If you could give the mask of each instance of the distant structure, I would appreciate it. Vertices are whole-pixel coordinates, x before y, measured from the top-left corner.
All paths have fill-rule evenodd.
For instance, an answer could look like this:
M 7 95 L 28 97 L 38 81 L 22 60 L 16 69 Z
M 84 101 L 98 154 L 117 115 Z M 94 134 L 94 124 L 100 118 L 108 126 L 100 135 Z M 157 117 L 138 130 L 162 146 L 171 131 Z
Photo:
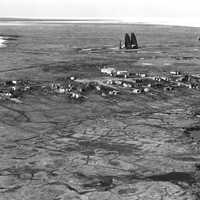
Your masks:
M 131 49 L 131 41 L 130 37 L 128 33 L 126 33 L 125 36 L 124 41 L 125 39 L 125 48 L 127 49 Z
M 120 49 L 124 48 L 127 49 L 138 49 L 138 45 L 136 37 L 134 33 L 131 33 L 131 38 L 127 32 L 124 37 L 124 45 L 122 45 L 121 39 L 120 42 Z
M 131 33 L 131 47 L 134 49 L 138 49 L 138 45 L 136 37 L 134 33 Z
M 109 68 L 103 68 L 101 69 L 101 73 L 106 74 L 112 76 L 114 76 L 112 75 L 116 73 L 116 69 L 111 67 L 107 67 Z

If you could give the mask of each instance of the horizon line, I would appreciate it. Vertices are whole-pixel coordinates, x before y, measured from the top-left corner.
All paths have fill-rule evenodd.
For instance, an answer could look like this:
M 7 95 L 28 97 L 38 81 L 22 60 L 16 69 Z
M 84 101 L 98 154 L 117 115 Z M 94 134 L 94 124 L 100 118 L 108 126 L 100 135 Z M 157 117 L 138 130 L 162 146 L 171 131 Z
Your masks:
M 189 27 L 200 28 L 200 24 L 184 23 L 179 23 L 179 22 L 175 20 L 176 23 L 172 22 L 169 20 L 164 19 L 164 21 L 160 21 L 156 19 L 158 18 L 147 18 L 145 19 L 147 20 L 135 19 L 124 19 L 104 18 L 60 18 L 52 18 L 32 17 L 0 17 L 0 22 L 60 22 L 79 23 L 88 23 L 92 22 L 95 23 L 95 22 L 99 24 L 100 23 L 106 23 L 111 24 L 109 23 L 120 24 L 134 24 L 153 25 L 168 26 L 172 26 Z M 150 20 L 146 21 L 148 20 L 147 19 L 152 19 Z

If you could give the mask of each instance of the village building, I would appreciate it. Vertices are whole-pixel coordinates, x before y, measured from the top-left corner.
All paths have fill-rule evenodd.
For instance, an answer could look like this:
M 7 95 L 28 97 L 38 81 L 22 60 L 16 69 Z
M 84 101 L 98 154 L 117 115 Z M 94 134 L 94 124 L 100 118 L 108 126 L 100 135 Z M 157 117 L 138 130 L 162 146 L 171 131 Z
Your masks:
M 115 74 L 116 74 L 116 69 L 114 68 L 109 67 L 107 68 L 103 68 L 101 69 L 101 73 L 106 74 L 112 76 Z
M 169 78 L 165 76 L 161 76 L 161 78 L 160 76 L 161 80 L 165 81 L 169 81 Z
M 132 91 L 134 94 L 138 94 L 142 92 L 141 90 L 136 88 L 137 89 L 133 89 Z
M 106 83 L 110 85 L 113 85 L 114 84 L 114 80 L 107 80 Z
M 120 80 L 116 80 L 113 82 L 117 85 L 122 85 L 124 83 Z
M 125 82 L 121 85 L 126 88 L 131 88 L 133 86 L 131 84 L 127 83 L 126 84 Z
M 63 88 L 60 88 L 56 90 L 56 92 L 62 94 L 66 92 L 67 91 Z
M 143 73 L 142 74 L 141 72 L 140 77 L 143 78 L 147 77 L 147 75 Z
M 17 84 L 17 81 L 15 80 L 9 80 L 5 82 L 5 85 L 8 86 L 13 86 Z
M 144 92 L 149 92 L 151 90 L 148 88 L 144 88 Z
M 76 81 L 76 77 L 72 76 L 71 75 L 70 80 L 74 81 L 75 79 Z
M 70 92 L 71 98 L 78 99 L 82 97 L 81 94 L 75 92 L 71 92 L 71 94 Z
M 105 97 L 107 95 L 103 92 L 102 91 L 101 96 Z
M 114 90 L 110 91 L 109 90 L 109 95 L 117 95 L 119 92 L 120 91 Z
M 174 81 L 179 82 L 180 82 L 184 81 L 184 77 L 179 77 Z
M 186 84 L 186 87 L 189 87 L 187 88 L 192 89 L 193 87 L 193 85 L 191 84 Z
M 170 71 L 170 74 L 173 75 L 181 75 L 181 72 L 177 71 Z
M 149 83 L 147 86 L 148 87 L 152 87 L 152 84 Z
M 101 87 L 98 85 L 95 87 L 97 91 L 101 91 Z
M 121 77 L 128 78 L 129 74 L 129 72 L 127 71 L 117 71 L 116 74 L 117 77 Z

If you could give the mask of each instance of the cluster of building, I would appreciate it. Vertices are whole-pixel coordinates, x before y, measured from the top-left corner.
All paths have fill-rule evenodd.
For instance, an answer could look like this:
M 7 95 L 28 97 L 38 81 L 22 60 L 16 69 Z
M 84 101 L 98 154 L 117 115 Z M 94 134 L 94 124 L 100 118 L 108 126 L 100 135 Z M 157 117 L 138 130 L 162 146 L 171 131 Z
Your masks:
M 107 85 L 102 82 L 101 83 L 98 81 L 84 80 L 84 81 L 80 79 L 78 80 L 74 79 L 73 81 L 70 77 L 70 80 L 65 80 L 64 82 L 60 83 L 54 83 L 50 84 L 50 87 L 55 93 L 60 94 L 64 94 L 68 96 L 69 98 L 78 100 L 82 100 L 86 98 L 89 93 L 93 93 L 98 94 L 102 96 L 112 95 L 116 95 L 120 92 L 114 89 L 114 88 Z
M 12 101 L 18 103 L 22 103 L 22 98 L 23 98 L 25 94 L 30 94 L 34 92 L 40 92 L 43 94 L 53 94 L 51 93 L 60 94 L 66 94 L 69 98 L 76 99 L 81 99 L 85 97 L 82 95 L 83 91 L 83 87 L 77 86 L 81 84 L 75 84 L 75 77 L 70 77 L 70 80 L 61 81 L 60 83 L 56 82 L 54 83 L 42 82 L 44 83 L 30 81 L 18 80 L 14 80 L 0 81 L 0 100 L 3 101 Z
M 73 76 L 66 78 L 61 81 L 57 81 L 50 83 L 39 83 L 28 81 L 17 80 L 4 81 L 0 81 L 0 100 L 9 100 L 17 103 L 21 103 L 21 100 L 24 94 L 36 91 L 40 91 L 45 94 L 62 94 L 73 100 L 83 100 L 88 98 L 88 94 L 92 93 L 100 95 L 104 97 L 109 96 L 116 96 L 122 94 L 136 94 L 152 92 L 157 91 L 171 91 L 176 89 L 180 87 L 184 88 L 195 89 L 200 89 L 200 75 L 193 75 L 186 73 L 182 73 L 178 71 L 171 71 L 170 73 L 159 75 L 155 75 L 144 73 L 135 73 L 124 70 L 118 70 L 112 67 L 105 67 L 101 69 L 101 72 L 104 76 L 97 79 L 77 79 Z
M 25 94 L 30 94 L 34 92 L 40 92 L 41 94 L 48 95 L 48 94 L 53 95 L 51 94 L 58 95 L 64 95 L 70 99 L 74 100 L 78 100 L 80 101 L 86 99 L 88 94 L 92 92 L 103 96 L 112 95 L 117 95 L 118 91 L 114 89 L 113 88 L 97 82 L 98 81 L 89 81 L 83 82 L 80 80 L 76 80 L 76 78 L 72 76 L 61 81 L 57 81 L 50 83 L 39 83 L 35 82 L 18 80 L 0 81 L 0 100 L 3 101 L 11 101 L 17 103 L 22 103 L 22 100 Z
M 82 90 L 80 86 L 79 88 L 76 84 L 68 83 L 69 84 L 63 83 L 65 84 L 61 83 L 51 83 L 50 85 L 50 89 L 54 91 L 55 93 L 60 94 L 64 94 L 73 99 L 82 99 L 85 97 L 82 94 Z
M 164 73 L 160 75 L 155 75 L 143 73 L 134 73 L 127 71 L 116 70 L 115 68 L 109 67 L 105 67 L 101 69 L 101 73 L 103 74 L 111 77 L 107 82 L 107 84 L 112 85 L 116 85 L 120 87 L 125 88 L 133 89 L 132 92 L 135 93 L 149 92 L 152 89 L 162 89 L 165 91 L 170 91 L 175 89 L 176 88 L 180 87 L 184 87 L 192 89 L 200 89 L 200 75 L 193 75 L 186 73 L 182 73 L 179 71 L 171 71 L 168 73 Z
M 17 103 L 21 103 L 21 100 L 19 100 L 23 97 L 24 93 L 26 93 L 32 90 L 34 88 L 30 86 L 30 82 L 29 81 L 15 80 L 8 80 L 6 81 L 0 81 L 0 100 L 9 100 Z

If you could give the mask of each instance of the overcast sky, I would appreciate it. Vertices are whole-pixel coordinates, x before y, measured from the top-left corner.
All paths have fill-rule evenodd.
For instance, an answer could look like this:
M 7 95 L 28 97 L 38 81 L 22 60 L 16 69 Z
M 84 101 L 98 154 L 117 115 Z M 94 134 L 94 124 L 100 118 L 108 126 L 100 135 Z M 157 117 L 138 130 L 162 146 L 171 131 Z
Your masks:
M 137 21 L 164 23 L 184 24 L 191 23 L 200 25 L 200 0 L 0 0 L 0 17 L 17 17 L 40 18 L 67 18 L 65 19 L 74 18 L 100 18 L 119 19 L 127 21 Z

